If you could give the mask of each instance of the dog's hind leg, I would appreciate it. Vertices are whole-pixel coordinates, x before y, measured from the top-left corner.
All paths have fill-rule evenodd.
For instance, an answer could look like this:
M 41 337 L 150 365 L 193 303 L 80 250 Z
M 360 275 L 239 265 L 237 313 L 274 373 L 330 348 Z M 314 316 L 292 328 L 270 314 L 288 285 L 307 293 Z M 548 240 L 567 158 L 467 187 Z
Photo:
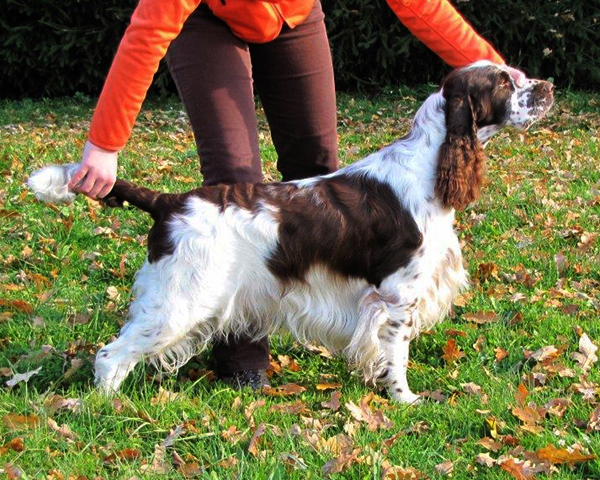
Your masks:
M 201 334 L 205 344 L 209 341 L 214 330 L 213 325 L 209 320 L 211 311 L 210 307 L 198 308 L 198 299 L 182 293 L 186 291 L 195 291 L 191 281 L 183 281 L 164 268 L 160 269 L 152 264 L 145 264 L 138 273 L 134 287 L 135 298 L 130 307 L 129 320 L 122 329 L 118 339 L 104 347 L 97 353 L 95 366 L 97 386 L 108 392 L 117 390 L 127 375 L 140 361 L 145 360 L 163 366 L 168 370 L 172 370 L 184 364 L 196 351 L 195 334 Z

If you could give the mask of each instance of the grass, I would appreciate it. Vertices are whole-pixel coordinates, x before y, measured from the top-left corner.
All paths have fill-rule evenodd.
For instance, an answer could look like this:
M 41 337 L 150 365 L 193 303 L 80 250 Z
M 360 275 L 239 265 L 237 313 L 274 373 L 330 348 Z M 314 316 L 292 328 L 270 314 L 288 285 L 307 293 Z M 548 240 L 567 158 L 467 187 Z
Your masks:
M 505 465 L 484 466 L 476 460 L 484 452 L 501 463 L 511 457 L 520 462 L 547 445 L 582 448 L 581 453 L 600 452 L 600 436 L 590 419 L 600 396 L 598 363 L 585 372 L 572 357 L 584 332 L 597 346 L 600 339 L 600 251 L 598 237 L 600 222 L 600 96 L 569 91 L 562 94 L 550 117 L 525 134 L 506 131 L 496 136 L 488 147 L 487 184 L 479 201 L 458 215 L 457 224 L 473 285 L 459 300 L 453 317 L 412 342 L 409 382 L 415 392 L 436 392 L 435 398 L 411 408 L 386 401 L 384 391 L 371 398 L 369 389 L 343 362 L 303 348 L 286 336 L 271 338 L 275 385 L 294 384 L 306 389 L 290 398 L 234 391 L 202 375 L 210 366 L 205 352 L 173 376 L 162 378 L 149 367 L 138 367 L 115 400 L 98 396 L 92 385 L 94 352 L 118 333 L 126 316 L 133 276 L 145 258 L 144 240 L 151 220 L 137 210 L 105 210 L 81 197 L 71 206 L 50 207 L 36 202 L 22 185 L 31 171 L 49 163 L 78 161 L 94 103 L 86 97 L 43 101 L 0 102 L 0 169 L 4 180 L 0 189 L 0 461 L 7 478 L 182 478 L 319 479 L 331 468 L 330 478 L 359 479 L 393 478 L 391 466 L 405 467 L 403 478 L 442 478 L 440 463 L 452 462 L 452 478 L 499 479 L 520 478 Z M 152 102 L 141 114 L 131 141 L 120 159 L 120 176 L 165 191 L 182 191 L 201 184 L 192 134 L 177 99 Z M 339 135 L 342 162 L 351 163 L 406 133 L 413 114 L 430 87 L 417 90 L 392 91 L 373 98 L 342 95 L 339 100 Z M 594 460 L 541 466 L 535 478 L 600 479 L 600 461 Z M 259 111 L 261 147 L 266 179 L 277 179 L 276 156 L 263 114 Z M 392 424 L 372 430 L 349 411 L 363 399 L 366 415 L 382 413 Z M 342 405 L 336 410 L 322 406 L 333 394 L 316 386 L 337 383 Z M 41 367 L 39 373 L 10 389 L 4 383 L 14 375 Z M 184 428 L 168 448 L 160 446 L 177 424 Z M 532 421 L 523 411 L 527 405 L 547 409 Z M 477 442 L 491 436 L 499 442 L 495 453 Z M 558 398 L 568 401 L 563 412 L 548 403 Z M 535 351 L 549 353 L 545 361 L 532 359 Z M 481 387 L 468 394 L 468 382 Z M 289 368 L 291 358 L 300 368 Z M 557 351 L 539 350 L 553 345 Z

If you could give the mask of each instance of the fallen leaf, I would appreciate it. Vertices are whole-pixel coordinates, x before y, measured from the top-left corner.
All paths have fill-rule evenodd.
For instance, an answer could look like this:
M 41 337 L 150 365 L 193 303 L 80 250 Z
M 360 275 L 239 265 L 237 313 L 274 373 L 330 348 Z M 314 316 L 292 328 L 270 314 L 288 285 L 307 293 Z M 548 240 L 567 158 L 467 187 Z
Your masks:
M 322 471 L 324 475 L 329 475 L 335 473 L 339 473 L 346 469 L 350 468 L 357 460 L 357 458 L 361 450 L 358 448 L 350 453 L 343 453 L 339 456 L 333 459 L 328 462 L 322 467 Z
M 125 461 L 132 461 L 140 458 L 141 454 L 139 450 L 135 449 L 125 448 L 125 449 L 110 454 L 105 457 L 103 461 L 108 464 L 115 463 L 119 459 Z
M 586 372 L 588 371 L 595 362 L 597 362 L 598 358 L 596 354 L 598 347 L 592 343 L 587 334 L 584 333 L 580 338 L 579 343 L 579 348 L 580 352 L 574 352 L 571 357 L 576 360 L 581 368 Z
M 0 307 L 8 307 L 23 313 L 30 314 L 33 312 L 33 307 L 28 302 L 21 300 L 12 300 L 0 299 Z
M 516 460 L 511 458 L 506 460 L 499 464 L 501 468 L 513 476 L 518 480 L 530 480 L 534 479 L 533 475 L 526 466 L 525 462 L 515 461 Z
M 7 462 L 4 466 L 4 472 L 9 480 L 20 479 L 23 475 L 23 471 L 18 467 L 8 463 Z
M 480 386 L 474 383 L 468 382 L 470 383 L 462 383 L 461 386 L 466 393 L 471 395 L 478 396 L 484 404 L 488 402 L 488 398 L 487 394 L 485 394 Z
M 554 464 L 567 464 L 572 466 L 577 463 L 598 459 L 597 455 L 593 454 L 583 454 L 576 450 L 572 451 L 556 448 L 552 444 L 548 444 L 547 446 L 535 452 L 537 457 L 542 460 L 547 460 Z
M 260 437 L 264 434 L 265 428 L 265 423 L 261 422 L 254 432 L 249 444 L 248 449 L 249 453 L 251 453 L 255 457 L 259 455 L 259 451 L 258 444 L 259 446 Z
M 551 400 L 545 404 L 545 408 L 549 413 L 558 417 L 562 417 L 564 414 L 568 406 L 572 403 L 569 399 L 563 398 L 558 398 Z
M 558 351 L 554 346 L 550 345 L 542 348 L 536 351 L 529 356 L 538 362 L 542 362 L 549 358 L 556 357 L 558 353 Z
M 245 439 L 247 431 L 239 431 L 235 425 L 231 425 L 228 429 L 221 432 L 221 436 L 228 442 L 232 444 L 235 444 Z
M 32 376 L 37 374 L 42 370 L 42 366 L 41 366 L 36 369 L 22 374 L 15 374 L 11 379 L 6 382 L 7 387 L 13 387 L 19 383 L 22 382 L 27 382 Z
M 462 318 L 468 321 L 473 322 L 477 324 L 484 324 L 496 321 L 500 318 L 495 312 L 477 312 L 471 313 L 463 314 Z
M 335 412 L 335 411 L 339 410 L 340 406 L 341 392 L 337 391 L 333 391 L 335 392 L 332 392 L 330 400 L 327 402 L 322 402 L 321 404 L 323 408 L 326 408 L 331 410 Z
M 482 347 L 485 341 L 485 339 L 483 335 L 479 335 L 475 343 L 473 345 L 474 350 L 478 352 L 480 352 L 482 351 Z
M 360 422 L 363 422 L 367 424 L 369 431 L 374 431 L 378 429 L 388 429 L 393 427 L 392 422 L 379 410 L 372 410 L 369 404 L 375 395 L 371 392 L 360 400 L 360 406 L 358 406 L 352 402 L 347 402 L 346 406 L 354 418 Z
M 306 388 L 296 384 L 286 384 L 276 387 L 266 387 L 262 389 L 263 394 L 270 396 L 290 396 L 297 395 L 305 391 Z
M 508 355 L 508 351 L 500 347 L 497 347 L 494 349 L 496 361 L 501 361 L 507 357 Z
M 12 430 L 27 428 L 36 428 L 40 423 L 40 418 L 36 415 L 21 415 L 10 413 L 3 417 L 3 424 L 8 428 Z
M 168 391 L 161 386 L 157 395 L 150 400 L 151 405 L 155 406 L 158 405 L 166 405 L 172 402 L 177 399 L 181 399 L 182 395 L 181 393 Z
M 456 346 L 456 342 L 454 338 L 450 338 L 447 342 L 443 348 L 443 353 L 442 357 L 446 362 L 448 364 L 452 364 L 461 358 L 462 358 L 466 355 Z
M 192 462 L 188 463 L 184 463 L 178 470 L 180 474 L 186 478 L 192 478 L 201 475 L 204 471 L 202 467 L 196 462 Z
M 527 389 L 524 384 L 520 383 L 517 389 L 517 393 L 515 395 L 515 399 L 518 405 L 521 405 L 519 406 L 525 405 L 527 397 L 528 397 L 529 393 Z
M 24 450 L 25 446 L 24 447 L 23 439 L 19 437 L 18 437 L 11 440 L 6 443 L 1 447 L 0 448 L 0 455 L 1 455 L 5 454 L 8 450 L 11 450 L 16 452 L 20 452 Z
M 600 407 L 599 405 L 592 413 L 588 422 L 586 432 L 599 431 L 600 431 Z
M 269 409 L 269 412 L 273 412 L 289 414 L 298 414 L 305 413 L 309 412 L 305 404 L 300 400 L 293 403 L 289 403 L 274 405 Z
M 423 473 L 411 467 L 389 466 L 384 469 L 382 476 L 383 480 L 419 480 L 427 477 Z
M 82 407 L 82 400 L 74 398 L 65 398 L 59 395 L 53 395 L 44 400 L 44 406 L 51 415 L 58 411 L 63 409 L 75 412 L 79 412 Z
M 342 386 L 342 385 L 338 383 L 323 383 L 321 384 L 317 384 L 316 387 L 317 390 L 325 391 L 326 390 L 335 390 L 343 387 Z
M 481 465 L 485 465 L 486 466 L 491 467 L 496 464 L 496 460 L 491 457 L 488 453 L 479 453 L 475 458 L 476 462 Z
M 297 455 L 285 452 L 278 455 L 277 459 L 287 466 L 295 470 L 306 470 L 307 466 L 303 459 Z
M 181 424 L 170 430 L 168 435 L 162 443 L 161 446 L 167 448 L 173 446 L 174 441 L 185 432 L 184 427 L 183 429 L 183 424 Z
M 165 460 L 166 451 L 166 447 L 157 444 L 154 449 L 154 453 L 151 465 L 142 465 L 140 469 L 142 473 L 146 473 L 150 472 L 162 475 L 168 474 L 172 470 L 172 466 Z
M 76 436 L 71 430 L 69 426 L 65 424 L 59 426 L 52 418 L 48 418 L 47 423 L 50 429 L 59 435 L 59 436 L 71 441 L 75 440 Z
M 478 444 L 489 450 L 493 452 L 497 452 L 502 448 L 502 444 L 488 437 L 485 437 L 481 439 L 476 443 Z
M 448 475 L 453 472 L 453 464 L 451 461 L 447 461 L 442 463 L 435 466 L 434 468 L 438 475 L 442 475 L 443 476 Z

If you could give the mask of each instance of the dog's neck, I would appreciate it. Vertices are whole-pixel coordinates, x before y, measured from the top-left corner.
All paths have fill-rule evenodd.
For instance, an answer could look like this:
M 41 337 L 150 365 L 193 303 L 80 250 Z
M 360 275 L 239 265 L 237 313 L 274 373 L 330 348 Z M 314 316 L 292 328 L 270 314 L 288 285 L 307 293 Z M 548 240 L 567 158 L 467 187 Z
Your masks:
M 419 208 L 433 200 L 437 165 L 438 153 L 446 134 L 444 105 L 445 101 L 440 91 L 429 96 L 416 113 L 411 129 L 406 136 L 385 148 L 342 170 L 338 173 L 362 174 L 379 180 L 391 186 L 405 207 L 414 213 Z

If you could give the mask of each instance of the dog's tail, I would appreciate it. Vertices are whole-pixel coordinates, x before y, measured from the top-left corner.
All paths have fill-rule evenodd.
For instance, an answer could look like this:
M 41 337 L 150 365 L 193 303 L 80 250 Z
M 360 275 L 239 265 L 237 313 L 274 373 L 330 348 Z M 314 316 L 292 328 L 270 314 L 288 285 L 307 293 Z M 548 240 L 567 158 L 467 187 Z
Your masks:
M 27 181 L 27 185 L 39 200 L 49 203 L 69 203 L 75 198 L 76 192 L 68 190 L 68 184 L 79 167 L 78 163 L 77 164 L 54 165 L 43 168 L 34 172 Z M 136 186 L 126 181 L 118 179 L 109 194 L 100 201 L 111 207 L 121 207 L 126 202 L 151 214 L 156 219 L 159 208 L 157 204 L 162 194 L 144 187 Z

